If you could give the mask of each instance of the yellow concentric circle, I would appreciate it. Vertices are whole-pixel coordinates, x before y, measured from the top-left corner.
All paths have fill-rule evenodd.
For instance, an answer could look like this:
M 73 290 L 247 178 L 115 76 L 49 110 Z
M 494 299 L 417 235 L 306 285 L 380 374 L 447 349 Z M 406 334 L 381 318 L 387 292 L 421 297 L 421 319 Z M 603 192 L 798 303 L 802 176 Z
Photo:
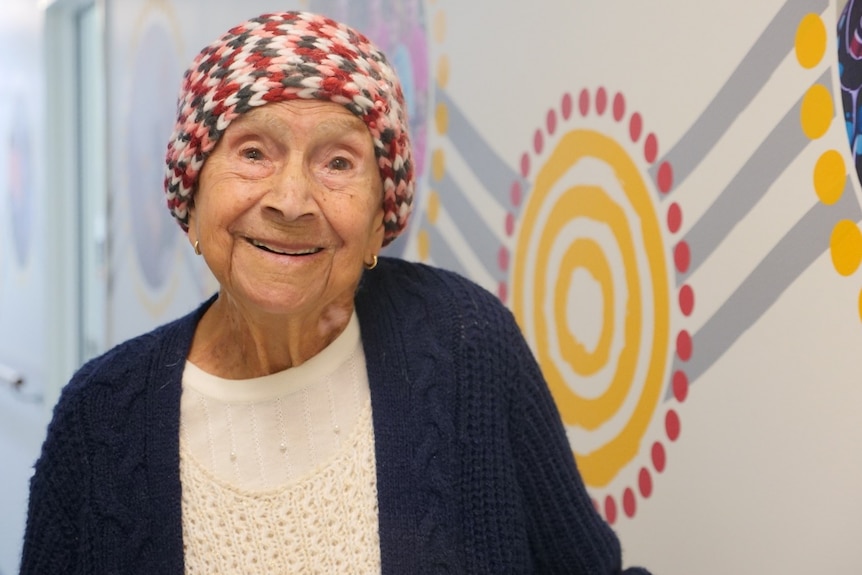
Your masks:
M 557 282 L 554 295 L 554 312 L 556 317 L 562 317 L 566 312 L 568 295 L 571 287 L 571 280 L 576 269 L 585 269 L 599 283 L 602 295 L 602 329 L 596 348 L 591 351 L 568 330 L 557 330 L 557 334 L 559 349 L 570 349 L 570 355 L 565 358 L 575 372 L 585 376 L 594 375 L 606 364 L 610 355 L 613 332 L 614 317 L 612 273 L 607 259 L 599 244 L 591 239 L 581 238 L 571 243 L 563 258 L 560 273 L 561 281 Z
M 636 253 L 624 212 L 599 188 L 588 186 L 577 186 L 570 189 L 555 203 L 550 217 L 541 231 L 536 255 L 535 294 L 532 304 L 532 316 L 535 323 L 535 334 L 540 362 L 546 369 L 549 385 L 554 393 L 566 422 L 593 431 L 619 410 L 630 390 L 641 343 L 642 319 L 640 288 L 638 278 L 628 271 L 636 268 Z M 564 377 L 555 366 L 549 351 L 548 338 L 555 335 L 548 326 L 547 318 L 543 312 L 548 274 L 551 245 L 556 241 L 563 226 L 572 219 L 584 217 L 602 222 L 610 228 L 621 252 L 625 269 L 628 298 L 626 305 L 625 332 L 626 342 L 618 359 L 618 367 L 608 388 L 598 398 L 585 398 L 576 393 L 567 385 Z M 583 364 L 582 354 L 578 351 L 584 347 L 575 341 L 575 346 L 561 347 L 577 371 L 584 373 L 578 367 Z M 603 320 L 602 338 L 610 340 L 613 327 L 606 316 Z M 555 318 L 562 317 L 565 302 L 554 302 Z M 566 333 L 562 343 L 576 339 L 568 331 L 560 328 L 563 322 L 558 322 L 558 333 Z M 584 240 L 574 241 L 567 254 L 572 254 Z M 564 281 L 557 284 L 556 293 L 564 293 L 560 286 Z M 604 307 L 613 302 L 604 296 Z M 601 366 L 591 365 L 593 373 Z M 597 352 L 605 349 L 599 345 Z M 566 278 L 562 273 L 556 277 Z
M 521 219 L 515 250 L 512 289 L 512 308 L 520 324 L 534 339 L 535 351 L 566 426 L 591 431 L 617 420 L 615 435 L 589 453 L 574 452 L 584 481 L 591 486 L 604 487 L 636 456 L 658 404 L 664 384 L 669 345 L 669 278 L 659 220 L 641 170 L 616 141 L 596 131 L 580 129 L 564 134 L 537 174 Z M 595 349 L 590 351 L 564 326 L 571 277 L 575 269 L 587 270 L 600 287 L 603 300 L 600 333 Z M 581 161 L 600 162 L 610 169 L 624 194 L 623 205 L 598 184 L 564 185 L 564 176 Z M 588 377 L 601 370 L 610 373 L 609 383 L 597 397 L 588 397 L 568 384 L 565 374 L 569 371 Z M 561 232 L 574 220 L 587 220 L 609 231 L 613 247 L 589 237 L 570 238 Z M 623 270 L 615 275 L 604 252 L 611 248 Z M 551 258 L 552 245 L 570 241 L 559 260 Z M 617 322 L 614 309 L 619 303 L 625 311 Z M 646 321 L 645 309 L 653 310 L 651 321 Z M 618 290 L 614 285 L 614 278 L 623 278 Z M 555 359 L 555 347 L 563 356 L 562 361 Z M 612 352 L 611 340 L 617 341 L 616 352 Z M 635 377 L 639 364 L 643 375 Z M 623 411 L 624 402 L 632 407 Z

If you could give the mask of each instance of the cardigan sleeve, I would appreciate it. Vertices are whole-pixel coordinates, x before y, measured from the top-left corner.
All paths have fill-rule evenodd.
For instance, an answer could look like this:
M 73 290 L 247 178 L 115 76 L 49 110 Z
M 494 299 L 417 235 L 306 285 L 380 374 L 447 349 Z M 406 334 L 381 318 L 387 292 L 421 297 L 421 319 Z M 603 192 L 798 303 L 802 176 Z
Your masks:
M 506 346 L 511 350 L 512 362 L 509 367 L 514 373 L 506 379 L 511 383 L 510 424 L 511 442 L 524 497 L 528 534 L 538 572 L 574 575 L 608 575 L 624 573 L 628 575 L 649 575 L 646 570 L 639 568 L 622 569 L 621 548 L 616 534 L 595 510 L 578 471 L 555 404 L 540 369 L 513 318 L 508 323 Z
M 90 478 L 88 457 L 84 448 L 83 425 L 75 399 L 70 397 L 68 386 L 57 405 L 30 482 L 30 492 L 20 571 L 22 575 L 53 573 L 73 574 L 87 572 L 79 552 L 79 544 L 84 539 L 79 532 L 80 514 L 85 512 L 86 507 L 82 503 L 82 499 L 89 490 Z

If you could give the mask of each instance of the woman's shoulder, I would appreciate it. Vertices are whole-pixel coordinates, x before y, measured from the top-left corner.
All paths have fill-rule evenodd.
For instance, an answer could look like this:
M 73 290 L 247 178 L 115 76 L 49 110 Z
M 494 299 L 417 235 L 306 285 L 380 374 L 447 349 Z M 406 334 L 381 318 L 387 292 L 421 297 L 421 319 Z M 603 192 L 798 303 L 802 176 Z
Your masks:
M 142 379 L 142 375 L 161 365 L 165 367 L 184 363 L 197 321 L 211 301 L 211 299 L 191 313 L 120 343 L 101 354 L 87 361 L 78 369 L 64 388 L 60 400 L 68 402 L 99 391 L 111 392 L 126 388 L 132 383 Z
M 357 294 L 356 307 L 363 325 L 371 324 L 388 325 L 412 325 L 411 329 L 447 338 L 456 333 L 466 338 L 474 338 L 489 342 L 514 328 L 515 322 L 510 310 L 492 293 L 480 285 L 456 272 L 425 264 L 392 258 L 380 258 L 377 268 L 366 273 Z
M 373 294 L 384 294 L 388 297 L 399 296 L 407 297 L 412 296 L 424 299 L 440 300 L 472 306 L 490 307 L 498 309 L 504 307 L 498 298 L 484 287 L 472 280 L 456 272 L 423 263 L 410 261 L 397 258 L 381 257 L 377 268 L 366 273 L 359 291 L 365 290 Z

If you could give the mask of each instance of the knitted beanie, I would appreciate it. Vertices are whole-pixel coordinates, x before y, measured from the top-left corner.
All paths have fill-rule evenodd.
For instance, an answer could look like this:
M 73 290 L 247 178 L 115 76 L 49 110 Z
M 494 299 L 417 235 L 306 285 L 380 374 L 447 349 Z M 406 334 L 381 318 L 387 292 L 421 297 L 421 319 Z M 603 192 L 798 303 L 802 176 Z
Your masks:
M 404 97 L 396 74 L 383 53 L 359 32 L 324 16 L 303 12 L 282 12 L 262 15 L 232 28 L 217 41 L 203 49 L 185 73 L 177 103 L 177 120 L 167 148 L 165 187 L 168 207 L 183 229 L 188 231 L 188 211 L 202 167 L 224 132 L 235 118 L 255 107 L 269 103 L 297 99 L 325 100 L 340 104 L 364 121 L 371 135 L 383 187 L 382 202 L 384 213 L 384 246 L 396 238 L 405 227 L 411 210 L 415 183 Z

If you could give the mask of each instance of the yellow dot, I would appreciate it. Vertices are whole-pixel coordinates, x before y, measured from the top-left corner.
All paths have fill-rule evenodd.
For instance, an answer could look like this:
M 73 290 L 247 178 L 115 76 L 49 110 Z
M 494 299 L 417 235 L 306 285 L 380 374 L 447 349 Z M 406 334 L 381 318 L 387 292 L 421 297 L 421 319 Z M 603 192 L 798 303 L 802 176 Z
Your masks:
M 441 55 L 438 60 L 437 71 L 437 80 L 438 86 L 442 89 L 447 87 L 449 81 L 450 73 L 449 59 L 447 55 Z
M 430 223 L 435 224 L 437 220 L 439 213 L 439 195 L 435 192 L 432 191 L 429 196 L 427 205 L 426 210 L 426 215 Z
M 448 109 L 444 103 L 438 103 L 436 107 L 435 122 L 436 120 L 436 127 L 439 134 L 444 135 L 448 132 Z
M 442 11 L 437 11 L 434 22 L 433 29 L 434 38 L 436 42 L 441 43 L 444 41 L 446 28 L 445 13 Z
M 840 198 L 843 192 L 846 176 L 846 167 L 842 154 L 836 150 L 832 149 L 823 153 L 818 160 L 815 166 L 814 173 L 814 187 L 818 197 L 823 204 L 830 205 L 836 203 Z
M 801 66 L 805 68 L 812 68 L 821 62 L 826 50 L 827 38 L 826 28 L 820 16 L 816 14 L 810 13 L 805 16 L 800 23 L 797 29 L 795 40 L 795 49 L 797 58 Z
M 819 138 L 825 134 L 831 123 L 834 113 L 832 98 L 828 89 L 821 84 L 816 84 L 809 89 L 803 98 L 801 108 L 800 118 L 803 131 L 808 138 L 813 140 Z
M 445 173 L 445 156 L 442 149 L 436 149 L 432 154 L 432 176 L 435 181 L 440 181 L 443 177 Z
M 420 260 L 425 261 L 429 260 L 430 248 L 430 244 L 427 231 L 425 229 L 421 229 L 417 235 L 417 245 L 418 253 Z
M 837 272 L 844 276 L 849 276 L 857 270 L 862 260 L 862 233 L 854 221 L 844 219 L 838 222 L 833 229 L 830 240 L 830 248 L 833 264 Z

